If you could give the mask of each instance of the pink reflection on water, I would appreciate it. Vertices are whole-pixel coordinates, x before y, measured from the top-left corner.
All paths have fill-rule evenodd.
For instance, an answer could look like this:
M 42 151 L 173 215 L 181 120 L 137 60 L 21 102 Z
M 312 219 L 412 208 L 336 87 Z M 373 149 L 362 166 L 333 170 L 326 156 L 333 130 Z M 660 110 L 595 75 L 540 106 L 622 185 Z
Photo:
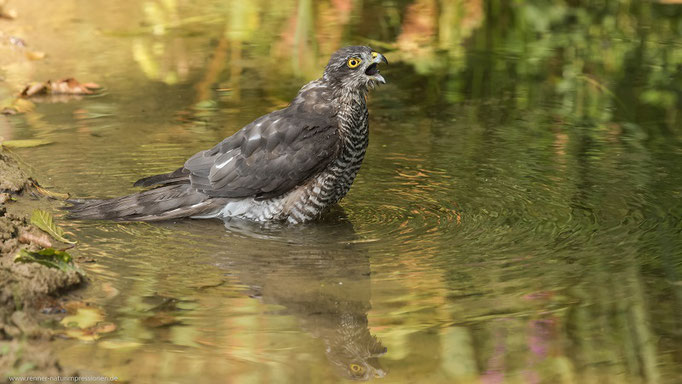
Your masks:
M 486 372 L 481 377 L 481 382 L 484 384 L 498 384 L 504 381 L 505 362 L 506 344 L 506 338 L 507 332 L 505 328 L 499 327 L 495 332 L 494 341 L 495 339 L 495 345 L 493 353 L 491 357 L 488 361 Z

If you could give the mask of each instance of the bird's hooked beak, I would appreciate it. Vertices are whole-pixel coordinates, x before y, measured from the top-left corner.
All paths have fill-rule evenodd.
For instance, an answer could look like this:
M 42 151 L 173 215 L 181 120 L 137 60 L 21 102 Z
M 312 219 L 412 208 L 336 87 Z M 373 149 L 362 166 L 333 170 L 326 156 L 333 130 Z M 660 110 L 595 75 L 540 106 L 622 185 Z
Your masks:
M 385 85 L 386 82 L 383 76 L 379 73 L 378 64 L 384 62 L 382 63 L 388 64 L 386 57 L 380 53 L 374 51 L 371 55 L 372 55 L 372 60 L 370 64 L 365 71 L 365 74 L 371 77 L 378 82 Z

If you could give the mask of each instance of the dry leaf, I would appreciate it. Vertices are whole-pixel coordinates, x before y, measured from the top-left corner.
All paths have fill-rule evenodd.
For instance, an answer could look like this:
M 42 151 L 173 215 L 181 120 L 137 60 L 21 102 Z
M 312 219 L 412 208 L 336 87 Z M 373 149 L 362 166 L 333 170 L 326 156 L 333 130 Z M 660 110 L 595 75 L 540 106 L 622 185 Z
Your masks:
M 38 184 L 34 183 L 33 186 L 36 191 L 42 195 L 47 197 L 50 198 L 58 200 L 66 200 L 71 196 L 68 194 L 55 192 L 48 190 L 45 189 L 39 186 Z
M 18 240 L 20 243 L 29 244 L 34 244 L 39 246 L 43 248 L 51 248 L 52 246 L 49 235 L 43 233 L 39 234 L 35 234 L 24 230 L 20 232 Z
M 67 78 L 55 82 L 47 81 L 50 86 L 53 94 L 92 94 L 94 90 L 101 88 L 98 84 L 92 83 L 80 83 L 73 78 Z
M 22 91 L 20 95 L 23 97 L 30 97 L 39 94 L 47 94 L 47 87 L 45 83 L 32 83 L 28 85 L 22 90 Z
M 98 84 L 92 83 L 81 83 L 73 78 L 67 78 L 54 82 L 50 80 L 44 83 L 32 83 L 26 86 L 22 91 L 20 95 L 22 97 L 31 97 L 37 95 L 55 94 L 80 95 L 92 94 L 96 90 L 101 88 Z

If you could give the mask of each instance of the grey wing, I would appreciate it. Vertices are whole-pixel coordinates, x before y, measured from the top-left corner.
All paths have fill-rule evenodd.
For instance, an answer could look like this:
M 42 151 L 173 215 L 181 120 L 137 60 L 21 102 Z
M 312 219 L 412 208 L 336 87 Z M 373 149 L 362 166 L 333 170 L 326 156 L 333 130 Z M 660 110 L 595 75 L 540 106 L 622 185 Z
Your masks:
M 303 183 L 316 173 L 324 169 L 337 155 L 341 146 L 341 142 L 334 117 L 324 114 L 308 114 L 301 116 L 288 108 L 273 112 L 256 120 L 211 149 L 197 153 L 184 164 L 184 172 L 189 172 L 189 177 L 192 187 L 207 195 L 214 197 L 246 197 L 267 198 L 280 195 Z

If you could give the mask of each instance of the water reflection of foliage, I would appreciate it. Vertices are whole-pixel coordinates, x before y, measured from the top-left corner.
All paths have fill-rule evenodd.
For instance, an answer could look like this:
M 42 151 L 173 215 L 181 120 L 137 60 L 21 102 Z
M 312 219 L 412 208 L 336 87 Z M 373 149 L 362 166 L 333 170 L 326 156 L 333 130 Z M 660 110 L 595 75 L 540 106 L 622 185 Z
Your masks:
M 172 83 L 187 77 L 187 53 L 180 53 L 174 70 L 163 70 L 159 65 L 170 61 L 153 58 L 168 50 L 178 50 L 182 44 L 176 38 L 191 31 L 193 24 L 208 23 L 216 32 L 215 36 L 220 42 L 214 55 L 229 49 L 230 84 L 237 89 L 243 70 L 255 58 L 272 73 L 268 81 L 290 73 L 310 79 L 316 77 L 329 54 L 342 44 L 349 42 L 370 42 L 381 48 L 391 50 L 391 59 L 413 65 L 418 73 L 442 79 L 439 83 L 430 82 L 429 94 L 445 85 L 442 96 L 451 102 L 503 92 L 511 92 L 519 109 L 548 98 L 557 100 L 556 115 L 575 122 L 591 119 L 600 126 L 612 120 L 630 120 L 635 117 L 633 109 L 624 107 L 634 101 L 647 116 L 662 115 L 673 126 L 678 120 L 681 49 L 667 49 L 679 45 L 679 31 L 671 14 L 680 13 L 663 5 L 625 1 L 604 3 L 546 2 L 518 2 L 513 4 L 505 1 L 420 0 L 410 3 L 389 3 L 383 9 L 370 5 L 359 6 L 349 1 L 338 0 L 329 2 L 295 1 L 225 2 L 212 5 L 204 16 L 187 14 L 187 5 L 182 2 L 148 2 L 143 6 L 152 36 L 166 35 L 175 36 L 168 41 L 159 40 L 147 46 L 138 39 L 133 46 L 137 61 L 149 76 Z M 249 50 L 249 58 L 241 52 Z M 641 73 L 630 73 L 633 68 Z
M 502 236 L 518 238 L 540 233 L 554 239 L 546 246 L 565 248 L 566 264 L 552 267 L 553 259 L 537 271 L 557 269 L 557 273 L 534 282 L 517 275 L 514 286 L 507 283 L 509 271 L 494 267 L 489 274 L 477 270 L 468 276 L 466 267 L 449 268 L 443 281 L 427 283 L 434 288 L 467 295 L 487 284 L 497 290 L 485 304 L 457 300 L 465 312 L 448 314 L 473 327 L 453 327 L 433 335 L 434 348 L 442 348 L 442 369 L 453 378 L 473 378 L 482 366 L 485 380 L 504 380 L 505 374 L 523 372 L 529 382 L 551 377 L 557 382 L 610 377 L 623 373 L 655 383 L 661 379 L 646 300 L 646 288 L 635 252 L 650 240 L 622 238 L 622 253 L 627 256 L 615 275 L 607 266 L 614 262 L 604 256 L 613 238 L 584 237 L 589 228 L 616 227 L 622 222 L 649 215 L 624 196 L 636 196 L 647 183 L 656 160 L 644 144 L 645 139 L 678 134 L 681 80 L 680 9 L 658 4 L 632 1 L 608 2 L 572 1 L 535 2 L 428 0 L 361 5 L 348 1 L 313 2 L 297 1 L 223 3 L 225 17 L 214 56 L 226 50 L 229 72 L 213 71 L 202 80 L 198 101 L 216 97 L 209 89 L 214 83 L 224 84 L 231 89 L 231 100 L 239 100 L 245 69 L 257 71 L 258 85 L 274 100 L 284 100 L 303 79 L 317 78 L 328 55 L 341 44 L 367 42 L 389 53 L 394 72 L 414 94 L 390 100 L 394 120 L 401 120 L 400 107 L 416 128 L 402 127 L 406 136 L 425 138 L 421 142 L 396 144 L 430 154 L 432 169 L 448 163 L 451 158 L 433 158 L 439 138 L 447 136 L 448 125 L 430 124 L 431 112 L 466 120 L 471 127 L 459 141 L 468 145 L 455 149 L 465 156 L 459 183 L 477 189 L 482 174 L 497 179 L 500 185 L 514 185 L 534 191 L 534 197 L 510 194 L 507 201 L 495 207 L 499 191 L 482 184 L 480 193 L 500 225 L 495 230 L 485 227 L 486 236 L 467 240 L 483 250 Z M 394 335 L 387 325 L 383 334 L 405 348 L 394 348 L 387 358 L 407 358 L 417 346 L 410 346 L 409 335 Z M 580 278 L 569 251 L 592 245 L 594 258 L 581 267 L 592 272 Z M 567 273 L 566 286 L 578 281 L 575 287 L 517 297 L 513 295 L 536 286 L 554 286 Z M 533 188 L 536 181 L 524 179 L 546 165 L 551 193 Z M 428 277 L 412 272 L 403 299 L 415 300 L 411 292 L 421 291 Z M 420 307 L 448 307 L 439 296 L 409 305 L 417 313 Z M 481 313 L 478 318 L 472 308 L 495 308 L 495 302 L 505 302 L 502 315 Z M 415 314 L 401 329 L 433 323 Z M 490 223 L 487 211 L 480 217 L 469 215 L 468 220 Z M 487 152 L 493 140 L 504 141 L 495 154 Z M 554 193 L 566 197 L 567 205 L 557 207 Z M 405 256 L 402 261 L 413 268 L 421 261 Z M 496 162 L 502 157 L 517 167 L 507 168 Z M 603 287 L 606 280 L 613 286 L 595 294 L 592 287 Z M 448 274 L 457 274 L 465 286 L 455 284 Z M 535 313 L 527 310 L 528 302 L 539 302 Z M 428 376 L 436 366 L 416 368 Z M 553 345 L 553 350 L 538 351 L 538 345 Z M 421 100 L 420 108 L 410 108 L 415 99 Z M 556 347 L 570 341 L 571 348 Z M 477 206 L 465 199 L 462 205 Z M 529 265 L 521 263 L 519 274 Z M 612 366 L 599 368 L 605 360 Z

